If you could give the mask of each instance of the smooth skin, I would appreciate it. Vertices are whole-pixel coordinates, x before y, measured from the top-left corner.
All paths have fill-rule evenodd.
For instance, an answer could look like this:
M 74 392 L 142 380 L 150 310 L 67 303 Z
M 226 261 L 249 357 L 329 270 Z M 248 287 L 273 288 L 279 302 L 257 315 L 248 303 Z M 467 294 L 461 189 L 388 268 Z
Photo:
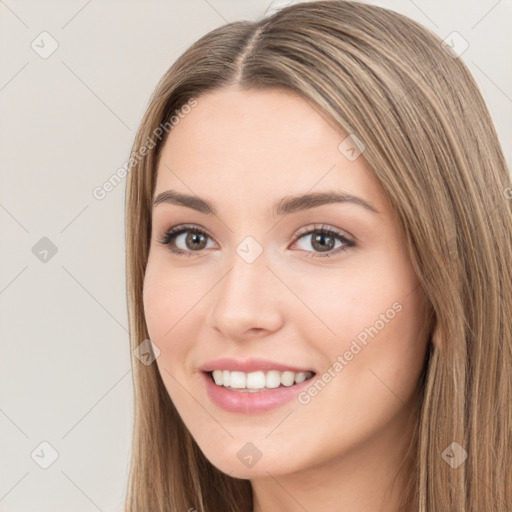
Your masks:
M 230 86 L 196 98 L 199 104 L 170 131 L 159 160 L 155 197 L 167 190 L 198 196 L 212 203 L 217 214 L 206 214 L 182 205 L 162 203 L 153 208 L 150 254 L 144 281 L 144 308 L 150 340 L 161 350 L 156 362 L 167 390 L 188 429 L 211 464 L 233 477 L 250 479 L 254 490 L 254 512 L 303 511 L 397 512 L 408 466 L 393 483 L 404 456 L 428 341 L 423 328 L 427 310 L 426 300 L 384 192 L 362 155 L 349 159 L 342 143 L 348 136 L 304 99 L 286 90 L 243 91 Z M 320 378 L 349 347 L 359 334 L 377 322 L 397 302 L 401 308 L 307 405 L 296 400 L 261 414 L 230 413 L 210 402 L 198 367 L 221 356 L 242 360 L 257 357 L 314 370 Z M 326 191 L 344 192 L 368 201 L 378 213 L 351 202 L 332 203 L 279 216 L 272 215 L 271 205 L 287 196 Z M 179 234 L 169 246 L 160 242 L 170 228 L 186 223 L 203 229 L 208 235 Z M 237 247 L 250 235 L 264 251 L 250 264 L 237 253 Z M 247 442 L 253 443 L 263 456 L 251 468 L 244 465 L 236 455 Z M 303 233 L 324 226 L 337 231 L 354 243 L 351 247 L 338 239 Z M 174 254 L 170 249 L 173 243 L 186 254 Z

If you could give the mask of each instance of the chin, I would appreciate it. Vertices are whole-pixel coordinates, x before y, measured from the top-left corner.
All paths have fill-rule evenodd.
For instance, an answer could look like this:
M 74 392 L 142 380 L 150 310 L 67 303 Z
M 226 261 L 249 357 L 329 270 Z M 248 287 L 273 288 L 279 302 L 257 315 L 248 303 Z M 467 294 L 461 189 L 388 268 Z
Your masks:
M 245 465 L 237 459 L 235 453 L 235 462 L 231 457 L 228 461 L 227 459 L 215 460 L 209 460 L 213 465 L 222 472 L 234 478 L 243 479 L 249 479 L 264 478 L 270 475 L 277 475 L 290 472 L 290 467 L 283 464 L 275 464 L 269 461 L 265 461 L 263 457 L 251 467 Z
M 271 475 L 279 475 L 291 473 L 299 471 L 302 465 L 300 460 L 290 460 L 289 456 L 290 450 L 281 446 L 281 450 L 270 442 L 263 446 L 263 442 L 258 443 L 242 442 L 238 439 L 233 439 L 229 446 L 223 446 L 222 452 L 209 446 L 209 450 L 206 452 L 202 450 L 209 462 L 222 472 L 234 478 L 244 479 L 267 478 Z M 302 464 L 306 465 L 305 460 Z

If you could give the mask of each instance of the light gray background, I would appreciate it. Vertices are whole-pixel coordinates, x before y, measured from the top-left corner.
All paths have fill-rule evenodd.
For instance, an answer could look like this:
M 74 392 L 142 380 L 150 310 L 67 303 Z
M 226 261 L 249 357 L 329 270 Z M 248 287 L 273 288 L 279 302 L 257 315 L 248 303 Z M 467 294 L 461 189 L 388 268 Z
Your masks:
M 269 6 L 270 0 L 117 1 L 105 0 L 40 1 L 0 0 L 0 166 L 0 223 L 2 246 L 0 273 L 0 317 L 1 339 L 0 368 L 0 512 L 121 511 L 125 491 L 132 422 L 132 394 L 125 296 L 124 233 L 124 181 L 100 201 L 93 197 L 92 189 L 103 184 L 127 159 L 137 128 L 158 79 L 190 44 L 213 28 L 232 20 L 259 18 Z M 404 13 L 444 37 L 456 30 L 470 45 L 462 55 L 481 88 L 496 125 L 510 168 L 512 123 L 512 1 L 382 0 L 374 3 Z M 35 245 L 46 236 L 58 250 L 43 263 L 32 251 Z M 47 52 L 52 42 L 39 34 L 46 30 L 60 45 L 54 53 L 44 60 L 31 46 L 32 42 Z M 39 465 L 51 462 L 52 450 L 41 442 L 47 442 L 59 456 L 46 470 Z

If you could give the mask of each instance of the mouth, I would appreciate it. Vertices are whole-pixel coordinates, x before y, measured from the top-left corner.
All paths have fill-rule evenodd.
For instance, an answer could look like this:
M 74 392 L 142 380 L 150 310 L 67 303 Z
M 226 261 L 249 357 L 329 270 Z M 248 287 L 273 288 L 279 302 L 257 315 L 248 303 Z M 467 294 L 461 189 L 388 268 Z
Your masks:
M 299 372 L 271 370 L 267 371 L 256 371 L 247 373 L 240 371 L 235 371 L 216 369 L 218 370 L 208 371 L 204 372 L 217 387 L 236 392 L 249 393 L 267 392 L 279 388 L 290 388 L 309 380 L 315 376 L 315 372 L 311 371 L 303 371 Z

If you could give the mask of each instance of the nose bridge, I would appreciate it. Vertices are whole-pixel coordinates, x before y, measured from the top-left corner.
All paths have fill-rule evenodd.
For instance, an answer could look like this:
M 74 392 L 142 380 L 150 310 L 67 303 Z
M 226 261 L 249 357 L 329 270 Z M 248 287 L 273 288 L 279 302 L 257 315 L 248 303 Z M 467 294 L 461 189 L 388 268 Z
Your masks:
M 254 329 L 273 330 L 278 327 L 280 320 L 280 313 L 278 303 L 278 296 L 275 292 L 275 278 L 267 266 L 267 260 L 261 246 L 257 247 L 254 240 L 244 240 L 235 248 L 235 252 L 229 260 L 227 272 L 218 284 L 210 314 L 208 323 L 213 327 L 223 332 L 226 336 L 235 338 L 243 336 L 248 330 Z

